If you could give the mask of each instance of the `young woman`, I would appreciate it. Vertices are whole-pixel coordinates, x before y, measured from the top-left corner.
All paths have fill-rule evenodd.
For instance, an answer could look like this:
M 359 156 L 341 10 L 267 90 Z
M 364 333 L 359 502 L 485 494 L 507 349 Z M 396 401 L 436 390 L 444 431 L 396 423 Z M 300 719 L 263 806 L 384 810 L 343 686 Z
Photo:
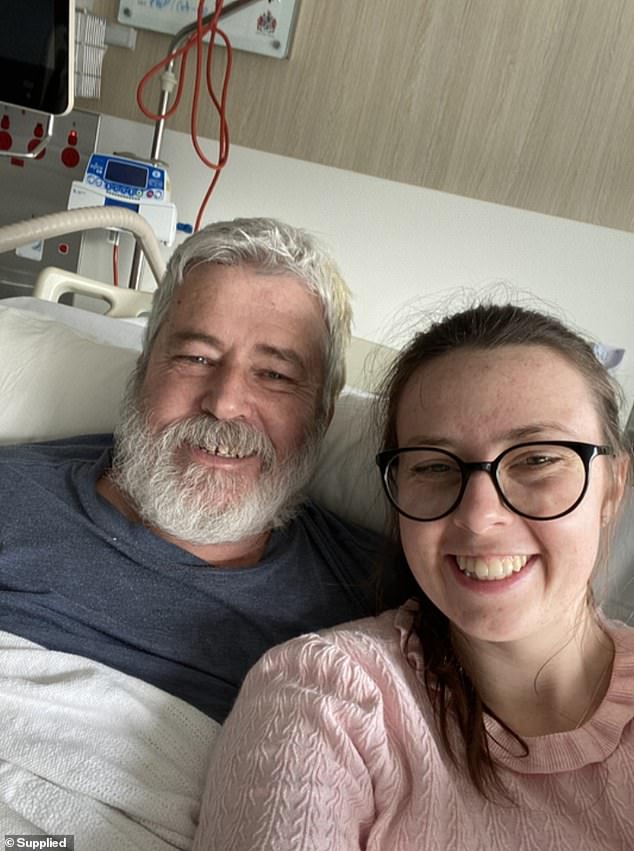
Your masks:
M 221 851 L 429 851 L 433 849 L 574 851 L 634 849 L 634 630 L 606 621 L 593 603 L 591 585 L 595 567 L 605 561 L 608 540 L 629 475 L 629 457 L 619 429 L 618 408 L 611 380 L 587 343 L 551 317 L 512 306 L 482 306 L 451 316 L 418 335 L 396 361 L 386 386 L 384 449 L 377 458 L 388 497 L 395 511 L 395 529 L 421 593 L 400 610 L 292 641 L 269 652 L 248 677 L 214 754 L 194 849 Z

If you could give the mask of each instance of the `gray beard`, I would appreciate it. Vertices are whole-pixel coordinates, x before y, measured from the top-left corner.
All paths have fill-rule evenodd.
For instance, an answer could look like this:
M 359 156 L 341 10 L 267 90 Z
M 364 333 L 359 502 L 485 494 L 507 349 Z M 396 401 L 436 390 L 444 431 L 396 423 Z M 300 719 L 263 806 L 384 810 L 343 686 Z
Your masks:
M 206 414 L 177 422 L 156 433 L 152 431 L 138 398 L 135 381 L 131 381 L 124 397 L 120 420 L 115 433 L 115 445 L 110 476 L 112 482 L 129 500 L 145 523 L 181 540 L 198 545 L 220 544 L 237 542 L 287 524 L 294 517 L 305 498 L 304 490 L 316 467 L 323 428 L 319 423 L 306 438 L 301 448 L 281 462 L 277 461 L 275 450 L 267 436 L 247 423 L 231 420 L 219 421 Z M 256 455 L 260 461 L 260 472 L 255 482 L 238 472 L 211 468 L 192 462 L 184 466 L 179 462 L 180 448 L 188 446 L 199 447 L 213 454 L 218 450 L 225 454 L 245 456 Z

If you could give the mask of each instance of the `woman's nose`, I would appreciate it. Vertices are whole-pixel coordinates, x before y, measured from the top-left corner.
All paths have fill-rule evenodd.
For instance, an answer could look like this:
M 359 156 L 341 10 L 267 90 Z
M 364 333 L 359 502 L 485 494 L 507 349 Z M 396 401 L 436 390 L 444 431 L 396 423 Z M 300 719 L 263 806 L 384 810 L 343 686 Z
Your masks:
M 473 532 L 482 534 L 494 526 L 507 523 L 512 519 L 512 513 L 503 502 L 490 473 L 481 470 L 472 471 L 467 482 L 461 501 L 453 513 L 453 519 L 456 524 Z

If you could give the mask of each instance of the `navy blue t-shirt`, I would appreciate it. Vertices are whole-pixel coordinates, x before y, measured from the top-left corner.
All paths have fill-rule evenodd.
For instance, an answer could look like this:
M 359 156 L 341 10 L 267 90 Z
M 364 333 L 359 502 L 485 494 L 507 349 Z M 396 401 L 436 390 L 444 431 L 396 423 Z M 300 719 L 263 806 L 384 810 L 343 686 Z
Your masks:
M 371 574 L 386 545 L 378 535 L 349 524 L 309 501 L 290 526 L 272 533 L 262 559 L 254 567 L 225 569 L 214 567 L 161 538 L 141 524 L 130 522 L 96 492 L 96 480 L 109 465 L 112 435 L 94 435 L 49 443 L 0 448 L 0 628 L 46 647 L 85 656 L 153 684 L 189 702 L 221 723 L 226 718 L 247 670 L 270 647 L 295 635 L 376 613 L 376 598 Z

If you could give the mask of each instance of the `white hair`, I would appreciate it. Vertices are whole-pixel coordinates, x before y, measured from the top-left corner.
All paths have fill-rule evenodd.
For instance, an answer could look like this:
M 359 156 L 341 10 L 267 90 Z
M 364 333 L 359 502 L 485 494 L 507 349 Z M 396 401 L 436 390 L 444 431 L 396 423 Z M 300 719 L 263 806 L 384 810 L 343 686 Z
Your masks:
M 314 236 L 307 231 L 270 218 L 240 218 L 235 220 L 210 224 L 183 242 L 171 256 L 163 281 L 155 294 L 153 306 L 147 325 L 143 352 L 139 362 L 141 374 L 145 372 L 152 347 L 166 317 L 176 291 L 188 270 L 201 263 L 229 266 L 247 265 L 267 275 L 284 274 L 292 275 L 320 300 L 328 336 L 324 342 L 325 378 L 321 402 L 322 412 L 332 411 L 336 400 L 345 383 L 345 357 L 351 334 L 352 313 L 349 290 L 334 260 Z

